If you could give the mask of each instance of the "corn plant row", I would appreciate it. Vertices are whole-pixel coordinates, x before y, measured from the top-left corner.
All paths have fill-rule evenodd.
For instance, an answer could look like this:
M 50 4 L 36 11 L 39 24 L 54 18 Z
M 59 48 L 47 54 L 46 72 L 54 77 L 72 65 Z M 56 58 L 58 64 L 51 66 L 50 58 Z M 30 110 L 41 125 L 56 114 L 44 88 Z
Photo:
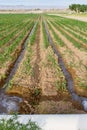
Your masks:
M 4 30 L 0 32 L 0 38 L 7 34 L 15 28 L 20 27 L 22 23 L 23 24 L 27 22 L 27 20 L 24 20 L 20 22 L 18 20 L 16 23 L 10 24 L 10 27 L 8 24 L 8 28 L 7 28 Z M 28 20 L 29 20 L 29 19 L 28 18 Z M 2 26 L 3 26 L 3 25 L 2 24 Z
M 48 58 L 48 62 L 52 64 L 52 68 L 54 69 L 56 73 L 56 77 L 58 77 L 56 81 L 55 82 L 55 86 L 59 92 L 60 89 L 62 91 L 66 91 L 67 90 L 65 77 L 57 61 L 54 57 L 54 53 L 52 49 L 52 47 L 49 52 Z
M 64 26 L 62 27 L 70 31 L 71 31 L 72 34 L 72 32 L 81 37 L 82 37 L 82 38 L 87 40 L 87 34 L 84 33 L 74 29 L 74 28 L 68 25 L 63 25 L 65 24 L 61 23 L 60 22 L 61 26 Z
M 56 79 L 55 83 L 55 86 L 58 91 L 66 91 L 67 90 L 66 85 L 66 81 L 63 73 L 57 61 L 57 58 L 54 53 L 50 45 L 47 49 L 46 47 L 48 54 L 47 58 L 48 64 L 49 65 L 50 63 L 52 68 L 55 72 Z M 52 28 L 48 22 L 49 29 L 50 28 L 51 29 L 53 33 L 55 38 L 58 42 L 60 46 L 64 46 L 64 43 L 62 41 L 57 35 Z M 43 36 L 44 42 L 47 42 L 49 44 L 50 44 L 48 40 L 45 28 L 44 27 Z M 44 26 L 44 21 L 42 24 L 42 30 Z M 45 43 L 44 44 L 45 47 Z
M 0 23 L 0 31 L 3 32 L 10 29 L 11 27 L 16 25 L 17 24 L 21 23 L 22 20 L 23 22 L 23 17 L 22 19 L 19 15 L 19 19 L 18 16 L 14 15 L 8 15 L 10 14 L 6 15 L 2 14 L 4 15 L 0 15 L 0 20 L 1 18 Z M 4 19 L 5 16 L 6 19 Z
M 33 52 L 32 51 L 32 46 L 34 45 L 37 32 L 38 28 L 38 23 L 36 23 L 36 26 L 33 33 L 30 37 L 29 41 L 26 47 L 27 55 L 25 60 L 23 64 L 25 65 L 23 66 L 26 73 L 26 74 L 30 75 L 32 72 L 32 67 L 30 62 L 32 57 Z
M 29 77 L 33 75 L 32 66 L 31 65 L 31 61 L 33 53 L 32 47 L 33 47 L 35 40 L 37 32 L 38 27 L 38 23 L 37 22 L 33 33 L 30 37 L 28 43 L 27 45 L 26 43 L 26 48 L 25 52 L 24 57 L 19 65 L 18 69 L 17 70 L 17 71 L 13 77 L 9 82 L 8 86 L 8 90 L 11 89 L 12 89 L 13 85 L 14 87 L 16 83 L 18 87 L 19 84 L 19 87 L 21 83 L 19 81 L 17 84 L 16 80 L 20 79 L 18 78 L 22 79 L 20 78 L 24 76 L 29 78 Z
M 10 46 L 10 45 L 13 44 L 14 41 L 23 33 L 24 30 L 26 30 L 27 27 L 34 21 L 29 21 L 30 22 L 25 24 L 27 26 L 24 26 L 19 30 L 17 29 L 17 32 L 14 32 L 14 35 L 11 36 L 13 38 L 7 37 L 6 39 L 3 40 L 3 45 L 0 45 L 2 47 L 0 48 L 0 52 L 4 53 L 5 49 Z M 5 43 L 6 39 L 8 39 L 8 41 Z M 13 36 L 13 37 L 12 36 Z M 1 43 L 2 43 L 2 42 Z
M 23 39 L 27 33 L 33 25 L 33 23 L 32 23 L 27 27 L 26 28 L 19 36 L 8 48 L 5 48 L 5 50 L 3 54 L 0 54 L 0 66 L 2 66 L 4 64 L 6 64 L 4 63 L 10 60 L 13 61 L 11 60 L 15 58 L 12 56 L 12 54 L 16 48 L 18 48 L 19 45 L 21 45 Z
M 71 34 L 73 35 L 71 36 L 73 36 L 86 44 L 87 44 L 87 39 L 84 38 L 78 34 L 77 34 L 66 28 L 65 29 L 63 25 L 60 25 L 62 24 L 58 22 L 54 22 L 62 28 L 64 28 L 64 30 L 65 30 Z
M 87 31 L 86 26 L 87 28 L 87 23 L 85 22 L 80 21 L 71 19 L 65 18 L 58 16 L 54 16 L 50 17 L 50 16 L 46 18 L 53 20 L 56 20 L 54 21 L 58 22 L 68 27 L 77 32 L 82 34 L 82 35 L 86 36 Z M 54 19 L 52 19 L 52 18 L 53 18 Z
M 7 37 L 12 33 L 22 28 L 23 25 L 29 22 L 30 21 L 26 21 L 24 22 L 23 22 L 16 24 L 13 26 L 11 26 L 11 27 L 0 34 L 0 40 L 2 40 Z
M 64 52 L 61 51 L 61 47 L 60 49 L 61 55 L 62 53 L 64 58 L 65 57 L 64 59 L 66 59 L 66 64 L 67 62 L 68 67 L 74 69 L 77 74 L 77 77 L 79 77 L 75 79 L 76 81 L 74 82 L 78 82 L 79 88 L 80 86 L 83 90 L 84 88 L 87 89 L 87 85 L 86 78 L 87 78 L 86 71 L 86 67 L 84 66 L 82 60 L 81 63 L 79 58 L 77 63 L 75 60 L 76 59 L 77 59 L 75 55 L 72 51 L 72 47 L 70 51 L 69 49 L 69 55 L 68 54 L 68 48 L 66 48 L 66 51 L 64 55 Z M 48 22 L 48 26 L 51 31 L 54 38 L 54 42 L 56 39 L 58 44 L 58 41 L 55 37 L 54 31 L 53 30 L 50 24 L 49 23 L 51 22 Z M 81 70 L 81 68 L 84 72 L 84 80 L 83 78 Z M 81 75 L 78 74 L 81 73 Z M 67 58 L 66 57 L 67 54 Z M 78 66 L 78 70 L 77 68 Z M 68 57 L 69 56 L 69 59 Z
M 38 27 L 38 23 L 36 23 L 36 26 L 34 31 L 30 38 L 30 44 L 33 45 L 35 41 L 36 36 Z
M 0 41 L 0 47 L 1 47 L 6 44 L 9 43 L 9 42 L 14 36 L 15 38 L 15 34 L 16 35 L 20 32 L 24 30 L 24 27 L 25 29 L 27 25 L 28 26 L 31 22 L 30 23 L 28 22 L 22 25 L 21 23 L 21 26 L 18 26 L 20 27 L 15 30 L 13 30 L 13 32 L 7 36 L 7 37 Z
M 67 22 L 60 20 L 62 21 L 59 21 L 60 24 L 61 22 L 61 26 L 62 25 L 73 31 L 73 32 L 85 37 L 87 37 L 87 34 L 76 27 L 74 27 L 70 24 L 67 23 Z M 58 22 L 58 21 L 59 20 L 55 19 L 56 22 Z
M 60 19 L 61 17 L 61 21 L 65 23 L 70 25 L 78 30 L 85 32 L 87 32 L 87 23 L 85 22 L 73 19 L 65 18 L 58 16 L 57 19 L 59 18 Z
M 15 29 L 15 26 L 14 26 L 14 30 L 12 26 L 12 31 L 10 31 L 10 33 L 5 35 L 5 38 L 2 38 L 2 40 L 0 40 L 0 47 L 5 44 L 6 42 L 9 42 L 11 40 L 11 38 L 13 38 L 14 35 L 16 35 L 18 32 L 21 31 L 23 28 L 26 27 L 29 22 L 29 21 L 32 21 L 32 20 L 34 21 L 36 19 L 36 16 L 34 16 L 35 18 L 34 20 L 32 16 L 31 20 L 30 20 L 30 17 L 29 18 L 27 17 L 27 19 L 25 19 L 24 20 L 20 22 L 20 24 L 18 24 L 19 21 L 16 22 L 16 23 L 13 24 L 16 25 L 17 22 L 17 25 L 18 27 Z M 26 16 L 26 15 L 25 15 Z M 25 17 L 26 18 L 26 17 Z M 18 19 L 19 20 L 19 19 Z
M 57 42 L 58 40 L 58 43 L 61 47 L 66 45 L 64 43 L 63 41 L 62 41 L 60 37 L 56 34 L 54 30 L 49 23 L 48 21 L 47 24 L 48 22 L 48 26 L 52 31 L 54 35 L 54 37 L 56 40 Z
M 72 40 L 73 45 L 79 49 L 82 48 L 82 45 L 73 38 L 70 36 L 68 34 L 58 27 L 56 23 L 52 22 L 51 22 L 56 29 L 58 29 L 59 32 L 63 35 L 71 42 Z
M 12 28 L 10 32 L 8 33 L 7 34 L 7 35 L 1 37 L 0 46 L 4 45 L 4 44 L 10 40 L 14 35 L 20 31 L 22 31 L 20 30 L 26 26 L 24 25 L 28 25 L 26 24 L 21 25 L 23 24 L 19 25 L 19 27 L 17 28 Z
M 25 24 L 23 23 L 26 23 L 30 20 L 35 20 L 37 18 L 33 19 L 33 18 L 29 16 L 29 17 L 26 18 L 26 16 L 23 20 L 19 21 L 21 19 L 19 19 L 11 24 L 10 23 L 10 27 L 8 22 L 8 26 L 9 27 L 5 28 L 6 29 L 0 32 L 0 37 L 5 35 L 5 34 L 9 33 L 9 31 L 14 29 L 15 28 L 20 27 L 20 26 Z M 6 27 L 6 25 L 4 26 Z M 2 26 L 3 26 L 3 25 L 2 24 Z
M 9 30 L 9 27 L 15 26 L 17 24 L 22 23 L 26 21 L 27 21 L 27 20 L 32 18 L 33 20 L 33 17 L 35 21 L 37 17 L 37 15 L 32 15 L 34 14 L 30 15 L 32 14 L 0 14 L 0 31 L 4 31 Z

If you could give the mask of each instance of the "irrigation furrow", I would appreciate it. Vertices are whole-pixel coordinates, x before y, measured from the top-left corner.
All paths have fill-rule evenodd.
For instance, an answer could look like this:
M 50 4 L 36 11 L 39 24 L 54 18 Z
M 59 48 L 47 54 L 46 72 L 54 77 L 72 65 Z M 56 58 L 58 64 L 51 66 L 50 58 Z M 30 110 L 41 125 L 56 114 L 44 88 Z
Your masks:
M 79 59 L 83 61 L 83 65 L 85 66 L 86 62 L 87 61 L 83 58 L 84 56 L 85 54 L 86 56 L 86 52 L 79 51 L 81 50 L 74 47 L 76 46 L 73 46 L 71 41 L 70 41 L 64 36 L 60 33 L 58 29 L 55 28 L 57 27 L 55 27 L 49 22 L 52 28 L 52 30 L 56 31 L 55 32 L 61 39 L 65 44 L 63 45 L 65 46 L 70 50 L 72 51 L 75 56 Z M 82 56 L 79 56 L 80 52 Z M 69 43 L 69 44 L 68 45 L 68 43 Z M 71 50 L 71 48 L 72 48 L 72 49 Z M 75 52 L 75 50 L 76 50 L 76 51 Z M 85 60 L 83 60 L 83 59 L 84 59 Z
M 67 82 L 67 87 L 72 97 L 72 99 L 78 102 L 83 106 L 85 111 L 87 111 L 87 98 L 82 97 L 78 96 L 74 90 L 74 82 L 72 76 L 69 72 L 65 66 L 64 62 L 60 53 L 58 50 L 57 48 L 56 50 L 56 48 L 51 37 L 49 32 L 47 28 L 46 22 L 44 20 L 44 28 L 45 26 L 46 33 L 48 37 L 48 39 L 52 48 L 53 48 L 54 52 L 58 57 L 58 63 L 60 66 L 63 72 Z
M 31 33 L 30 31 L 25 42 L 22 49 L 20 54 L 15 63 L 13 68 L 8 77 L 6 80 L 5 85 L 2 87 L 5 88 L 7 87 L 9 82 L 12 78 L 16 71 L 18 67 L 18 65 L 21 61 L 23 57 L 26 50 L 26 46 L 29 40 L 29 39 L 33 32 L 36 26 L 37 22 L 36 22 L 31 31 Z
M 37 86 L 38 88 L 38 84 L 40 81 L 40 72 L 39 68 L 40 58 L 40 47 L 39 42 L 40 38 L 39 38 L 38 34 L 40 34 L 40 27 L 39 27 L 36 38 L 36 40 L 35 40 L 37 45 L 36 46 L 36 58 L 35 63 L 33 69 L 34 75 L 32 80 L 33 82 L 32 81 L 33 85 L 31 86 Z
M 23 47 L 24 43 L 25 42 L 27 38 L 30 33 L 33 26 L 33 23 L 32 26 L 30 24 L 28 28 L 27 27 L 27 32 L 25 32 L 26 30 L 22 33 L 25 33 L 25 35 L 22 35 L 22 38 L 20 34 L 20 38 L 21 37 L 18 42 L 17 40 L 11 45 L 10 46 L 10 47 L 5 49 L 5 53 L 4 51 L 5 54 L 7 52 L 6 56 L 7 54 L 8 57 L 6 58 L 8 58 L 5 63 L 9 62 L 10 60 L 10 63 L 6 65 L 9 67 L 5 67 L 5 71 L 3 72 L 2 72 L 5 76 L 5 77 L 4 79 L 1 75 L 0 84 L 1 82 L 0 86 L 2 86 L 5 80 L 11 71 L 13 67 L 15 62 L 20 54 L 21 51 Z M 4 54 L 2 56 L 2 60 L 4 55 Z M 3 65 L 2 68 L 0 69 L 3 69 Z M 11 61 L 10 59 L 11 56 Z
M 23 101 L 22 100 L 21 98 L 16 96 L 12 96 L 6 95 L 5 91 L 7 86 L 8 86 L 9 83 L 12 78 L 16 72 L 17 69 L 19 64 L 21 61 L 25 53 L 26 49 L 26 45 L 27 45 L 31 35 L 32 35 L 33 32 L 36 26 L 37 22 L 36 20 L 36 22 L 32 28 L 31 32 L 30 30 L 28 36 L 26 37 L 26 41 L 25 41 L 21 51 L 20 54 L 15 62 L 13 67 L 6 80 L 4 85 L 3 86 L 0 90 L 0 113 L 3 114 L 8 114 L 12 112 L 18 112 L 19 110 L 19 103 Z
M 11 81 L 12 81 L 12 84 L 7 86 L 9 87 L 6 90 L 6 91 L 8 94 L 12 94 L 15 95 L 13 94 L 21 95 L 21 96 L 23 99 L 23 101 L 20 108 L 20 113 L 27 113 L 25 114 L 31 113 L 31 111 L 29 107 L 29 103 L 31 107 L 34 101 L 36 103 L 37 98 L 39 90 L 40 84 L 39 86 L 40 80 L 40 65 L 39 67 L 40 61 L 40 48 L 39 44 L 40 36 L 40 30 L 38 24 L 38 22 L 36 26 L 36 27 L 28 43 L 29 43 L 26 47 L 27 49 L 26 50 L 23 58 L 18 66 L 18 68 Z M 26 101 L 27 103 L 27 104 L 25 103 Z

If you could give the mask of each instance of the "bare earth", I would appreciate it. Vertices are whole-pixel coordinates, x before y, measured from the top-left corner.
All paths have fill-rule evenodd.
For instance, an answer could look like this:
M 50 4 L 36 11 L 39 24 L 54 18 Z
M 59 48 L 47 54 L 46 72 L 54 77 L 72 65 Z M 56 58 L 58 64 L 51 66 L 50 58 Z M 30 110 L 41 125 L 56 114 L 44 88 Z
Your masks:
M 83 17 L 82 15 L 82 17 L 78 16 L 63 16 L 65 17 L 75 19 L 82 21 L 83 21 L 87 22 L 87 17 Z

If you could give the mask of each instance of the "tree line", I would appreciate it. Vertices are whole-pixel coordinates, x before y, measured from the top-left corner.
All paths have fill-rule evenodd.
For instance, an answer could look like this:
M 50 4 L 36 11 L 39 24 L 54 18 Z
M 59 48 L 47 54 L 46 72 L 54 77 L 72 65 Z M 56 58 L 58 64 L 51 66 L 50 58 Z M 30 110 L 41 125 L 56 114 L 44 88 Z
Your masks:
M 87 5 L 82 4 L 84 5 L 76 4 L 71 4 L 73 5 L 69 5 L 69 9 L 78 13 L 81 12 L 86 12 L 87 10 Z

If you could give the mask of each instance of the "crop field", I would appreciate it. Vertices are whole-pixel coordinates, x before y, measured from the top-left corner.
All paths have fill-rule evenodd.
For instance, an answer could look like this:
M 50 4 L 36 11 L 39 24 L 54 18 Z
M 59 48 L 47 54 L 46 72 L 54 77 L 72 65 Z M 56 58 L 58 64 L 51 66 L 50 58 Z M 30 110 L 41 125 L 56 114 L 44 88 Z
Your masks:
M 66 113 L 64 114 L 79 113 L 86 113 L 87 109 L 84 102 L 87 102 L 87 44 L 87 22 L 84 22 L 59 16 L 40 14 L 0 14 L 0 91 L 4 90 L 4 93 L 11 96 L 16 96 L 22 98 L 22 102 L 19 104 L 20 108 L 18 112 L 20 114 L 57 114 L 57 113 L 61 114 Z M 12 114 L 12 111 L 8 112 Z
M 60 17 L 54 17 L 53 20 L 49 16 L 47 23 L 48 21 L 48 25 L 53 38 L 56 45 L 59 49 L 60 52 L 62 56 L 65 61 L 65 63 L 68 69 L 72 75 L 75 85 L 76 92 L 81 95 L 86 96 L 87 82 L 87 50 L 87 30 L 86 32 L 87 27 L 87 23 L 85 22 L 81 22 L 76 20 L 72 20 Z M 58 41 L 60 42 L 57 42 Z

